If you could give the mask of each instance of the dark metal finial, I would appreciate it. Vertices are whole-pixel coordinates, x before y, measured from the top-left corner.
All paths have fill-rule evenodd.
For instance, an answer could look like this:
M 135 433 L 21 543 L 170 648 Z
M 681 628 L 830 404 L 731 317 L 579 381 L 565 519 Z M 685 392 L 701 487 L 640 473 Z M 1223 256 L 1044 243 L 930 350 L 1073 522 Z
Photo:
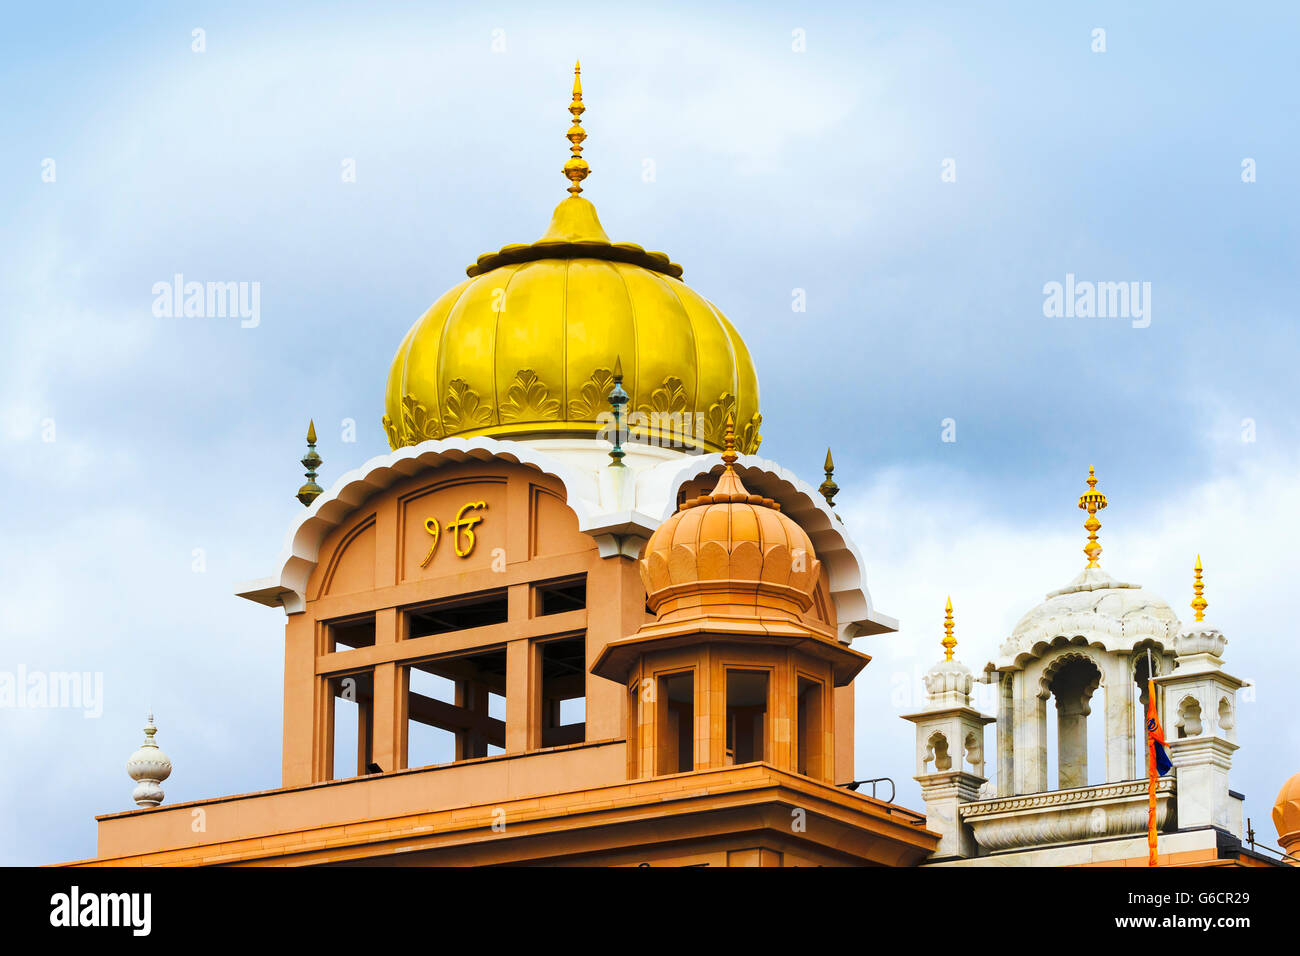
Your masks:
M 825 479 L 818 489 L 825 499 L 830 507 L 834 507 L 834 498 L 840 487 L 833 481 L 834 464 L 830 449 L 828 448 L 824 466 Z
M 316 483 L 317 470 L 323 461 L 316 451 L 316 436 L 313 419 L 309 421 L 309 428 L 307 434 L 308 451 L 301 460 L 302 465 L 307 469 L 306 474 L 307 482 L 301 486 L 297 493 L 298 500 L 305 506 L 310 506 L 319 495 L 323 493 L 323 489 Z
M 614 424 L 613 446 L 608 455 L 612 458 L 611 467 L 625 467 L 623 460 L 625 453 L 621 445 L 622 433 L 621 426 L 623 406 L 629 402 L 629 396 L 622 387 L 623 375 L 621 363 L 621 356 L 617 356 L 613 373 L 614 386 L 608 396 L 608 400 L 613 410 Z

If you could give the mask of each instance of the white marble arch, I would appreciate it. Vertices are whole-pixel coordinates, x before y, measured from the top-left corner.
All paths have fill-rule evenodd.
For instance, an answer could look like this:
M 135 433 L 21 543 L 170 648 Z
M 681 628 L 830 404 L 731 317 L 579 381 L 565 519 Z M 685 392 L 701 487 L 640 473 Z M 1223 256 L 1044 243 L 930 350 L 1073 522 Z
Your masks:
M 998 724 L 1006 733 L 1002 744 L 1010 743 L 1010 759 L 1000 764 L 1001 771 L 1011 774 L 1012 789 L 998 788 L 1004 796 L 1087 786 L 1087 733 L 1102 733 L 1105 741 L 1105 779 L 1109 784 L 1134 779 L 1140 775 L 1137 757 L 1142 752 L 1137 729 L 1138 707 L 1135 669 L 1150 647 L 1158 675 L 1172 670 L 1174 655 L 1158 641 L 1146 637 L 1134 642 L 1131 648 L 1119 651 L 1107 649 L 1106 635 L 1075 633 L 1038 641 L 1030 648 L 1020 650 L 1015 665 L 1003 671 L 1001 680 L 1011 682 L 1001 696 Z M 1053 732 L 1047 720 L 1047 704 L 1053 693 L 1053 682 L 1069 664 L 1085 660 L 1094 671 L 1087 685 L 1066 690 L 1065 700 L 1058 694 L 1058 778 L 1054 784 L 1048 780 L 1047 735 Z M 1089 715 L 1097 706 L 1099 693 L 1103 720 L 1088 722 Z

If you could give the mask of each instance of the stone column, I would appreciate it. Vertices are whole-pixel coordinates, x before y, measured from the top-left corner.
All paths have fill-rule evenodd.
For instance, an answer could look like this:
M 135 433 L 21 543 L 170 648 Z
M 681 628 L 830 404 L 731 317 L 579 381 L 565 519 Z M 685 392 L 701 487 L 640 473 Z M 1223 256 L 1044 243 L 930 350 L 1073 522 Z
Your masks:
M 978 799 L 981 786 L 985 783 L 984 770 L 985 726 L 994 720 L 969 706 L 973 677 L 968 668 L 954 660 L 946 660 L 931 667 L 924 676 L 928 702 L 922 711 L 902 716 L 916 727 L 916 777 L 926 803 L 927 827 L 942 836 L 934 859 L 976 856 L 978 849 L 969 827 L 961 821 L 960 806 Z
M 957 857 L 968 858 L 978 855 L 978 846 L 969 827 L 962 824 L 959 813 L 961 804 L 977 800 L 984 778 L 960 770 L 918 778 L 926 810 L 927 828 L 941 834 L 941 839 L 934 853 L 934 860 Z
M 1015 754 L 1014 778 L 1015 782 L 1015 794 L 1030 794 L 1043 792 L 1048 789 L 1048 778 L 1046 732 L 1046 702 L 1030 689 L 1024 687 L 1024 672 L 1016 676 L 1020 692 L 1015 702 L 1014 718 L 1015 722 L 1014 740 Z
M 999 796 L 1010 796 L 1015 794 L 1015 782 L 1014 769 L 1015 763 L 1014 732 L 1015 728 L 1013 691 L 1016 675 L 1010 671 L 1001 673 L 999 685 L 999 705 L 996 731 L 997 751 L 997 787 Z
M 1067 789 L 1088 786 L 1087 718 L 1089 710 L 1088 703 L 1079 689 L 1069 689 L 1063 695 L 1058 693 L 1056 706 L 1058 721 L 1058 788 Z
M 537 649 L 528 638 L 522 638 L 507 642 L 507 681 L 506 752 L 520 753 L 535 749 L 541 746 L 540 719 L 540 679 Z
M 1199 736 L 1168 741 L 1168 748 L 1177 778 L 1177 807 L 1179 828 L 1214 826 L 1239 836 L 1242 830 L 1241 801 L 1230 796 L 1228 776 L 1231 765 L 1231 756 L 1238 746 L 1219 737 Z
M 1136 760 L 1136 715 L 1134 703 L 1136 690 L 1129 656 L 1121 654 L 1106 655 L 1103 665 L 1106 669 L 1105 680 L 1105 712 L 1104 727 L 1106 738 L 1106 778 L 1109 783 L 1135 779 L 1139 776 Z
M 405 762 L 405 744 L 406 718 L 402 669 L 394 661 L 376 665 L 374 672 L 374 695 L 371 702 L 370 741 L 370 760 L 379 765 L 386 772 L 402 768 Z
M 1230 792 L 1228 776 L 1233 752 L 1238 749 L 1235 739 L 1236 692 L 1244 683 L 1222 669 L 1222 654 L 1227 641 L 1219 631 L 1197 621 L 1176 637 L 1177 656 L 1175 669 L 1156 678 L 1157 689 L 1163 692 L 1162 724 L 1177 779 L 1177 807 L 1179 827 L 1214 826 L 1240 837 L 1242 833 L 1242 800 Z M 1181 704 L 1190 699 L 1200 708 L 1200 724 L 1184 727 L 1185 736 L 1177 737 L 1177 723 Z

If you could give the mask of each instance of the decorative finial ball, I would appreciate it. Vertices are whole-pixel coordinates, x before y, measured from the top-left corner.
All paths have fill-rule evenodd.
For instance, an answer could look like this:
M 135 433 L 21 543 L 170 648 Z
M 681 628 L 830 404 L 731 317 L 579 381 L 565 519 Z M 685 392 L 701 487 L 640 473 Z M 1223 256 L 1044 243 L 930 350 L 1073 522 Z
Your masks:
M 922 678 L 930 704 L 934 707 L 947 706 L 969 706 L 974 680 L 971 670 L 963 663 L 954 659 L 940 661 L 930 667 L 924 674 Z
M 131 755 L 126 764 L 128 775 L 138 783 L 131 795 L 139 807 L 157 807 L 165 796 L 160 784 L 170 776 L 173 764 L 153 739 L 157 731 L 151 712 L 144 730 L 145 740 L 139 749 Z

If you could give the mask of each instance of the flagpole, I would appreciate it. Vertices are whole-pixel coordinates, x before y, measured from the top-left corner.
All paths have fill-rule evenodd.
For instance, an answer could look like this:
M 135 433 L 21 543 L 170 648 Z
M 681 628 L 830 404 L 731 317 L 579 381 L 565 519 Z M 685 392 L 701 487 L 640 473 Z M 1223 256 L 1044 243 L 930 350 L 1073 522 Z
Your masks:
M 1155 691 L 1150 650 L 1149 645 L 1146 650 L 1148 666 L 1148 714 L 1144 722 L 1146 729 L 1146 738 L 1148 789 L 1148 845 L 1149 849 L 1148 866 L 1157 867 L 1157 801 L 1156 797 L 1157 785 L 1157 771 L 1152 728 L 1150 724 L 1150 714 L 1155 710 Z

